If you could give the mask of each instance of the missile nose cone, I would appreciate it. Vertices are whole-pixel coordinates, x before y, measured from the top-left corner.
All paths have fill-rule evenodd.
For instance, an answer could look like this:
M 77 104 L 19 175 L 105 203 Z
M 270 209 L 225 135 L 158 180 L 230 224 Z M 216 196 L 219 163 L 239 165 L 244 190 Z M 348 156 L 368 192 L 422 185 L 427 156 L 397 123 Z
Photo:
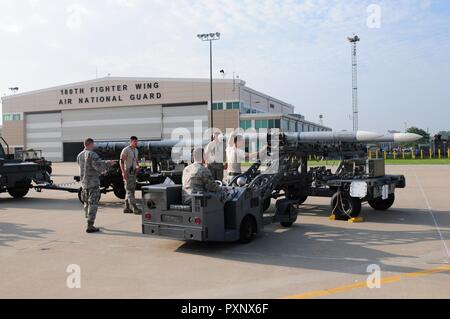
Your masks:
M 382 134 L 374 132 L 364 131 L 357 131 L 356 134 L 356 140 L 359 142 L 367 142 L 374 141 L 383 136 L 382 135 Z
M 423 138 L 422 136 L 417 134 L 411 133 L 395 133 L 394 136 L 394 142 L 404 143 L 417 141 Z

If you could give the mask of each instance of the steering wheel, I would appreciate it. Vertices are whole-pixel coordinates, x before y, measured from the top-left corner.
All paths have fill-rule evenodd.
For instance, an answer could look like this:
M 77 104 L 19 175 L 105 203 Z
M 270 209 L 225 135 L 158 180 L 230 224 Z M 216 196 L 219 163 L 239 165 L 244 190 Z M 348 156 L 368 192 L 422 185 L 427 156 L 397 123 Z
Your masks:
M 222 182 L 223 181 L 217 180 L 215 181 L 218 186 L 223 187 L 224 185 L 224 183 Z
M 270 178 L 266 176 L 262 175 L 260 175 L 250 184 L 251 188 L 256 191 L 260 188 L 264 186 L 270 182 Z

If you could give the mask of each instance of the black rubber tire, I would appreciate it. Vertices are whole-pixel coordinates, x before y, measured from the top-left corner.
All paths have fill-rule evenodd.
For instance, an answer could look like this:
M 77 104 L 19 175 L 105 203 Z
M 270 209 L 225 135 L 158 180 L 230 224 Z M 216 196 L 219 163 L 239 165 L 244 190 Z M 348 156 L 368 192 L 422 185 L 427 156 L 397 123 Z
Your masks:
M 296 201 L 296 205 L 302 205 L 308 198 L 308 196 L 299 196 L 287 194 L 286 198 L 287 197 L 290 200 L 294 200 Z
M 293 226 L 294 222 L 281 222 L 280 224 L 282 227 L 289 228 Z
M 253 218 L 249 215 L 242 220 L 239 231 L 240 236 L 239 237 L 239 243 L 243 244 L 247 244 L 250 243 L 253 239 L 254 235 L 256 232 L 256 226 Z
M 299 198 L 298 197 L 298 202 L 295 204 L 299 205 L 303 205 L 301 204 L 305 203 L 308 198 L 308 196 L 303 196 Z
M 124 186 L 122 185 L 113 185 L 113 192 L 114 194 L 118 199 L 125 200 L 126 196 L 126 192 Z
M 368 201 L 369 205 L 375 210 L 380 211 L 385 211 L 392 207 L 395 201 L 395 194 L 390 194 L 388 198 L 385 200 L 380 199 L 382 198 L 373 199 L 375 200 Z
M 339 192 L 333 195 L 331 202 L 331 209 L 334 210 L 333 212 L 337 219 L 342 220 L 348 220 L 351 218 L 355 218 L 359 216 L 361 212 L 362 206 L 360 199 L 351 197 L 348 193 L 340 193 L 340 196 L 342 196 L 342 205 L 340 199 L 338 204 Z
M 29 187 L 20 187 L 16 188 L 12 188 L 8 189 L 8 194 L 14 198 L 18 199 L 23 198 L 27 195 L 30 189 Z
M 280 225 L 285 228 L 289 228 L 293 226 L 293 224 L 297 221 L 298 217 L 297 211 L 294 206 L 293 203 L 286 208 L 288 211 L 285 212 L 286 215 L 291 216 L 294 214 L 294 220 L 292 220 L 280 222 Z

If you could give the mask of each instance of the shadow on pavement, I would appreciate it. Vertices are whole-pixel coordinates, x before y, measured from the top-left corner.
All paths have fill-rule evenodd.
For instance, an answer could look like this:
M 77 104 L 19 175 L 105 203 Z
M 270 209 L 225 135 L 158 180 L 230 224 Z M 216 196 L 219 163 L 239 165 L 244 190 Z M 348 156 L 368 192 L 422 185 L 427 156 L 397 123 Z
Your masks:
M 6 198 L 1 198 L 0 201 L 2 209 L 11 208 L 20 213 L 20 209 L 37 209 L 36 204 L 44 210 L 57 210 L 62 212 L 79 211 L 82 209 L 81 203 L 80 203 L 75 195 L 73 199 L 48 198 L 26 197 L 22 199 Z
M 334 226 L 321 224 L 302 224 L 302 214 L 313 215 L 328 217 L 329 206 L 320 206 L 306 205 L 306 209 L 301 207 L 298 223 L 289 229 L 285 229 L 275 224 L 269 226 L 251 243 L 247 245 L 242 245 L 235 243 L 209 243 L 187 242 L 178 248 L 176 252 L 249 263 L 318 270 L 341 272 L 355 274 L 366 274 L 367 266 L 371 264 L 377 264 L 385 271 L 405 273 L 421 270 L 410 265 L 418 261 L 418 257 L 406 254 L 391 253 L 387 251 L 391 245 L 404 245 L 442 240 L 441 239 L 428 212 L 421 210 L 399 209 L 388 212 L 369 212 L 377 215 L 365 218 L 370 222 L 385 223 L 389 224 L 396 223 L 397 218 L 402 220 L 397 223 L 408 223 L 408 214 L 424 213 L 423 223 L 413 222 L 421 225 L 430 226 L 427 230 L 393 231 L 373 230 L 353 224 L 351 228 Z M 441 228 L 441 232 L 444 238 L 450 238 L 450 230 Z M 396 260 L 396 265 L 383 263 L 388 259 Z M 332 223 L 346 223 L 336 221 Z
M 0 200 L 1 206 L 0 211 L 8 208 L 16 209 L 18 213 L 22 209 L 36 209 L 36 205 L 47 211 L 52 210 L 64 212 L 73 212 L 75 211 L 80 212 L 83 210 L 83 206 L 78 199 L 76 193 L 73 198 L 68 199 L 56 198 L 50 198 L 26 197 L 22 199 L 6 198 L 1 198 Z M 124 205 L 122 201 L 109 201 L 106 199 L 100 201 L 99 206 L 101 208 L 120 208 Z
M 364 205 L 360 216 L 363 217 L 365 222 L 375 223 L 390 224 L 415 225 L 431 226 L 435 227 L 433 219 L 427 209 L 403 208 L 396 208 L 395 206 L 386 211 L 376 211 L 366 204 Z M 299 216 L 322 216 L 327 219 L 331 214 L 330 207 L 326 205 L 301 205 L 299 212 Z M 450 211 L 437 211 L 433 210 L 433 213 L 438 223 L 439 227 L 444 228 L 450 228 Z
M 10 247 L 9 243 L 18 241 L 23 240 L 27 240 L 40 239 L 45 237 L 43 236 L 54 232 L 53 230 L 42 228 L 30 228 L 25 225 L 21 224 L 9 223 L 0 223 L 0 246 Z

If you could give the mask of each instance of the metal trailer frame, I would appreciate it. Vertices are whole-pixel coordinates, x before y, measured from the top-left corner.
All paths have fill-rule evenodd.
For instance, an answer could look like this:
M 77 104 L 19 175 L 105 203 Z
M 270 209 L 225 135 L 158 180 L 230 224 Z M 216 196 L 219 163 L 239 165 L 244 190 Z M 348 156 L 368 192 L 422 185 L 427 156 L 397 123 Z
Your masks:
M 100 177 L 100 188 L 101 194 L 107 194 L 113 192 L 118 199 L 124 200 L 126 195 L 123 178 L 122 177 L 118 163 Z M 176 182 L 181 182 L 181 171 L 163 171 L 158 173 L 154 173 L 149 169 L 142 169 L 138 176 L 138 180 L 136 190 L 140 191 L 145 186 L 163 183 L 167 177 Z M 81 187 L 69 187 L 80 182 L 80 176 L 75 176 L 73 183 L 57 185 L 52 181 L 44 183 L 38 183 L 32 187 L 39 193 L 45 190 L 56 191 L 60 191 L 78 194 L 78 198 L 81 203 L 83 203 L 81 192 Z
M 243 174 L 234 178 L 229 186 L 223 186 L 223 190 L 232 195 L 224 205 L 219 202 L 216 194 L 194 194 L 192 206 L 181 206 L 181 195 L 173 197 L 165 195 L 155 202 L 152 197 L 158 191 L 166 191 L 169 186 L 143 187 L 143 206 L 144 210 L 142 226 L 143 234 L 184 240 L 205 241 L 239 241 L 245 243 L 249 242 L 257 232 L 261 231 L 264 225 L 269 223 L 280 222 L 283 227 L 291 227 L 297 219 L 297 213 L 293 205 L 300 205 L 310 196 L 331 197 L 331 213 L 338 219 L 347 220 L 358 216 L 361 210 L 361 203 L 367 201 L 375 210 L 385 210 L 390 208 L 395 201 L 395 188 L 404 188 L 406 184 L 405 176 L 399 175 L 368 176 L 351 172 L 345 172 L 340 175 L 333 174 L 323 168 L 313 168 L 308 172 L 308 157 L 313 156 L 327 156 L 338 154 L 343 161 L 367 156 L 365 145 L 353 143 L 338 143 L 334 145 L 326 144 L 307 144 L 300 147 L 282 145 L 279 150 L 280 155 L 276 171 L 267 170 L 263 173 L 259 170 L 261 163 L 255 163 Z M 350 196 L 351 188 L 356 185 L 367 185 L 366 192 L 357 197 Z M 272 199 L 277 199 L 275 213 L 272 217 L 264 214 L 269 207 Z M 178 186 L 180 194 L 182 186 Z

